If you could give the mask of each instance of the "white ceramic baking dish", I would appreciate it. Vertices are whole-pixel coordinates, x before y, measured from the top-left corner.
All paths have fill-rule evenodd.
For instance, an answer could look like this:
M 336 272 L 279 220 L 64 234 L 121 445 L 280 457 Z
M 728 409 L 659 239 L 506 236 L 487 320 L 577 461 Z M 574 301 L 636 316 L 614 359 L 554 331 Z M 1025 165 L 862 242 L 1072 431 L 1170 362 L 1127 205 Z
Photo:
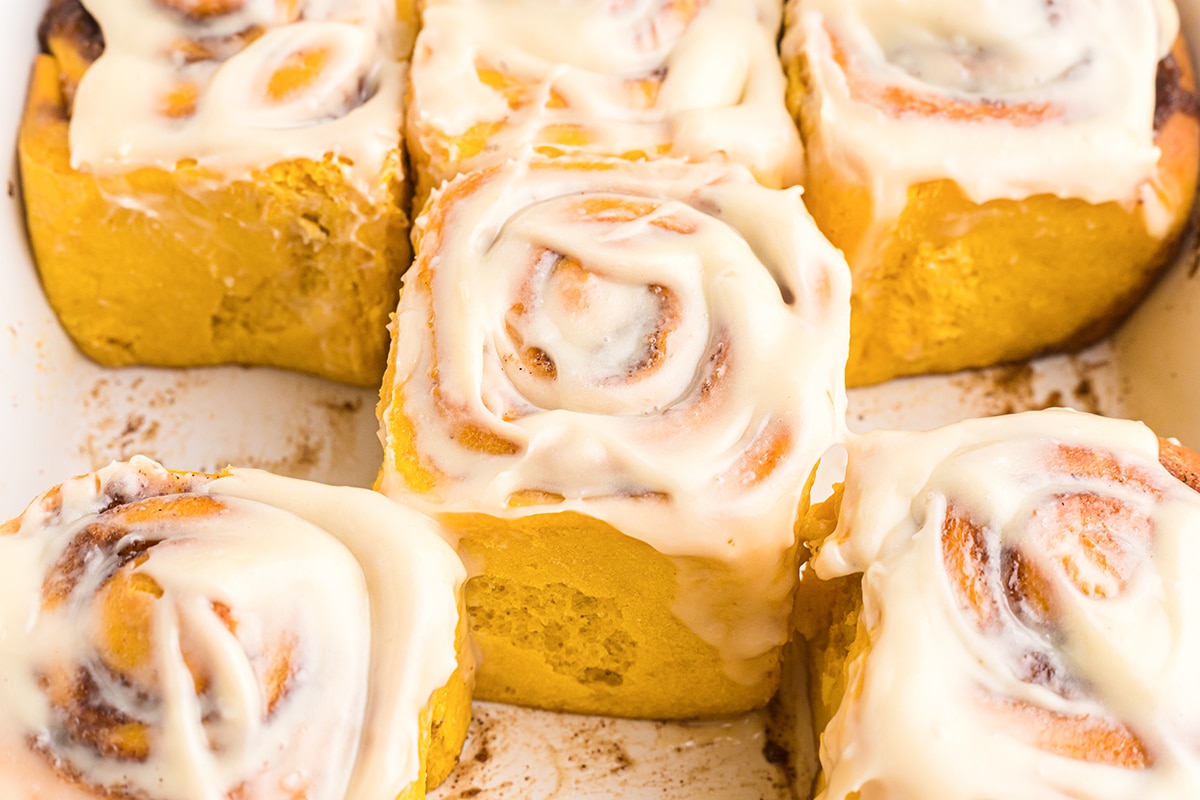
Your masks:
M 375 393 L 267 369 L 224 368 L 199 370 L 103 369 L 84 359 L 68 341 L 44 299 L 24 240 L 12 153 L 42 3 L 7 1 L 0 33 L 0 63 L 7 78 L 0 86 L 0 142 L 9 197 L 0 228 L 0 521 L 16 515 L 33 496 L 66 477 L 140 452 L 179 469 L 208 470 L 230 464 L 247 465 L 326 482 L 369 485 L 381 460 L 374 416 Z M 798 708 L 784 709 L 769 726 L 768 713 L 709 723 L 663 724 L 558 715 L 477 703 L 475 726 L 460 768 L 434 797 L 540 800 L 575 798 L 770 800 L 795 797 L 791 785 L 807 786 L 810 741 L 795 733 Z M 1189 254 L 1116 337 L 1083 353 L 971 373 L 907 380 L 851 392 L 851 428 L 926 428 L 961 418 L 1055 405 L 1145 419 L 1161 432 L 1200 448 L 1200 370 L 1195 370 L 1200 332 L 1200 282 Z M 1184 0 L 1184 26 L 1194 47 L 1200 43 L 1200 0 Z

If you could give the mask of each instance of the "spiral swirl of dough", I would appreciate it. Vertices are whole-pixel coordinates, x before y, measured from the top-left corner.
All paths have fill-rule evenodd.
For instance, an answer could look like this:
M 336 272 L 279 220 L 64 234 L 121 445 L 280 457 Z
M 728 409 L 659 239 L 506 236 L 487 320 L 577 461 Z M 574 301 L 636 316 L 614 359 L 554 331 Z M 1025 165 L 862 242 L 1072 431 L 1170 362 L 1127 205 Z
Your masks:
M 516 515 L 572 509 L 599 518 L 667 555 L 708 557 L 732 565 L 763 594 L 731 601 L 723 591 L 696 585 L 681 613 L 702 636 L 738 660 L 780 642 L 781 608 L 796 575 L 780 575 L 778 558 L 795 541 L 792 526 L 800 490 L 819 453 L 839 434 L 845 399 L 841 376 L 847 348 L 848 272 L 843 259 L 816 230 L 795 191 L 766 190 L 742 168 L 710 163 L 546 159 L 508 164 L 459 178 L 434 197 L 415 234 L 418 255 L 402 293 L 381 414 L 390 455 L 382 475 L 385 492 L 422 494 L 418 501 L 461 511 Z M 746 621 L 767 618 L 766 630 Z
M 757 0 L 583 0 L 571 4 L 530 0 L 500 3 L 471 0 L 442 0 L 427 4 L 411 70 L 406 139 L 431 162 L 432 187 L 418 188 L 419 199 L 445 179 L 517 156 L 528 148 L 550 155 L 565 153 L 615 156 L 704 158 L 719 152 L 751 169 L 763 184 L 778 188 L 798 182 L 802 152 L 798 135 L 783 105 L 784 80 L 775 45 L 780 23 L 780 8 Z
M 39 785 L 63 798 L 169 798 L 209 800 L 303 797 L 309 800 L 395 796 L 418 778 L 418 713 L 455 670 L 456 585 L 463 579 L 461 563 L 436 535 L 373 492 L 316 486 L 251 471 L 233 471 L 223 476 L 171 472 L 141 457 L 66 482 L 34 502 L 24 515 L 0 530 L 0 709 L 0 794 L 10 798 Z M 413 540 L 381 534 L 380 526 L 410 525 Z
M 1155 200 L 1148 187 L 1160 158 L 1154 136 L 1157 63 L 1169 54 L 1179 28 L 1178 14 L 1171 0 L 1081 2 L 1068 0 L 999 3 L 983 0 L 910 3 L 891 0 L 790 0 L 788 32 L 781 49 L 787 62 L 802 58 L 810 94 L 799 102 L 810 107 L 812 134 L 805 142 L 826 160 L 868 183 L 882 219 L 893 219 L 904 206 L 910 185 L 949 177 L 976 203 L 998 198 L 1018 200 L 1040 193 L 1079 198 L 1095 204 L 1117 201 L 1131 208 L 1138 202 Z M 1148 214 L 1149 228 L 1167 224 Z
M 72 167 L 102 175 L 150 166 L 170 169 L 183 160 L 226 174 L 270 165 L 287 159 L 338 157 L 364 187 L 398 145 L 403 68 L 397 48 L 396 5 L 382 0 L 308 0 L 284 3 L 274 0 L 87 0 L 84 4 L 104 33 L 104 53 L 85 73 L 75 97 L 70 134 Z
M 966 422 L 928 433 L 873 434 L 851 442 L 839 528 L 821 545 L 812 565 L 822 579 L 863 572 L 858 654 L 847 667 L 848 691 L 823 737 L 824 798 L 843 798 L 870 787 L 881 797 L 1158 798 L 1192 796 L 1200 786 L 1200 753 L 1196 748 L 1200 701 L 1194 678 L 1200 659 L 1200 596 L 1191 577 L 1200 563 L 1200 495 L 1173 475 L 1195 483 L 1196 456 L 1154 436 L 1140 424 L 1057 410 Z

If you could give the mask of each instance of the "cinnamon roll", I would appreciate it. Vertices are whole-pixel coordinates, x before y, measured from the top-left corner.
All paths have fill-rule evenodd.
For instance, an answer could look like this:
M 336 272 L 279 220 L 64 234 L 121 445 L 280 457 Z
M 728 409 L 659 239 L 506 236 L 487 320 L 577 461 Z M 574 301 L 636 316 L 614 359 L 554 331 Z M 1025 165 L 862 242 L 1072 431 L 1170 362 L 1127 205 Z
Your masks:
M 416 259 L 402 289 L 380 409 L 385 452 L 381 489 L 438 516 L 468 563 L 467 610 L 481 660 L 477 690 L 479 698 L 586 713 L 665 718 L 736 712 L 764 704 L 775 688 L 797 573 L 796 515 L 802 487 L 819 453 L 842 432 L 845 399 L 841 379 L 847 345 L 848 275 L 843 259 L 812 226 L 796 191 L 763 189 L 744 168 L 719 163 L 560 159 L 514 162 L 459 177 L 436 194 L 414 229 Z
M 328 487 L 237 468 L 218 475 L 168 471 L 149 459 L 138 457 L 62 483 L 34 501 L 23 514 L 0 528 L 0 796 L 73 800 L 179 798 L 305 798 L 309 800 L 420 798 L 449 772 L 458 756 L 470 716 L 470 673 L 460 612 L 463 567 L 429 520 L 367 490 Z
M 397 9 L 390 0 L 280 1 L 270 0 L 54 0 L 40 30 L 44 53 L 36 58 L 19 139 L 19 159 L 29 233 L 46 293 L 67 331 L 85 353 L 105 365 L 145 364 L 175 366 L 235 363 L 275 365 L 363 385 L 377 384 L 386 360 L 386 321 L 410 255 L 400 131 L 404 65 L 397 50 Z
M 1200 133 L 1193 71 L 1172 0 L 1051 0 L 902 3 L 891 0 L 790 0 L 782 52 L 789 79 L 789 101 L 802 129 L 806 150 L 806 201 L 822 230 L 845 252 L 855 277 L 848 382 L 852 385 L 880 382 L 894 376 L 977 367 L 1091 343 L 1112 330 L 1174 254 L 1195 194 Z
M 1191 797 L 1200 791 L 1200 758 L 1195 734 L 1200 707 L 1194 676 L 1200 664 L 1200 600 L 1192 579 L 1200 559 L 1200 456 L 1135 423 L 1057 410 L 964 422 L 931 432 L 873 434 L 849 440 L 844 492 L 824 505 L 837 508 L 836 529 L 816 536 L 812 570 L 820 580 L 805 591 L 827 601 L 828 626 L 813 635 L 813 695 L 821 739 L 821 798 L 1075 798 L 1082 800 Z
M 406 134 L 417 180 L 416 208 L 421 209 L 430 191 L 451 177 L 531 152 L 553 156 L 568 153 L 645 159 L 666 156 L 701 158 L 719 153 L 750 168 L 763 184 L 776 188 L 798 182 L 801 158 L 799 138 L 783 103 L 785 84 L 776 48 L 781 16 L 779 4 L 760 0 L 584 0 L 568 3 L 540 0 L 500 3 L 483 0 L 431 0 L 425 3 L 408 86 Z

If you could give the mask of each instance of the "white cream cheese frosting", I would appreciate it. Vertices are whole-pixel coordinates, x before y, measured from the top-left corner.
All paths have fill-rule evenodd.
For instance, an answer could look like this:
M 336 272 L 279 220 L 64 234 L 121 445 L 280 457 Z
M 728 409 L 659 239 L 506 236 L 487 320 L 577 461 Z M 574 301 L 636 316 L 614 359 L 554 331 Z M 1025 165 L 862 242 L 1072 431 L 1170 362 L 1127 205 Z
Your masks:
M 796 541 L 793 529 L 801 489 L 819 454 L 842 433 L 845 404 L 842 376 L 848 345 L 848 271 L 842 256 L 818 233 L 795 190 L 764 189 L 740 166 L 659 161 L 542 159 L 508 164 L 449 182 L 416 225 L 417 260 L 406 279 L 394 326 L 391 382 L 383 386 L 383 434 L 389 455 L 409 447 L 386 427 L 396 414 L 411 422 L 414 453 L 424 480 L 400 473 L 393 458 L 386 461 L 380 486 L 429 512 L 471 512 L 511 518 L 536 513 L 578 510 L 678 560 L 681 585 L 676 615 L 723 654 L 731 674 L 755 683 L 745 665 L 783 643 L 795 574 L 781 563 Z M 728 582 L 705 581 L 701 558 L 735 576 Z M 541 500 L 522 506 L 530 492 Z
M 457 590 L 466 576 L 458 559 L 426 519 L 371 491 L 315 485 L 251 470 L 231 470 L 222 477 L 167 471 L 151 460 L 139 457 L 69 481 L 37 500 L 0 538 L 0 796 L 73 800 L 99 797 L 209 800 L 305 797 L 309 800 L 393 797 L 418 778 L 419 713 L 456 669 Z M 125 584 L 155 595 L 142 627 L 129 620 L 140 613 L 112 597 Z M 145 658 L 123 664 L 121 650 L 142 648 Z
M 969 421 L 931 432 L 871 434 L 850 439 L 845 491 L 837 529 L 820 547 L 811 565 L 821 579 L 861 573 L 863 602 L 859 633 L 868 646 L 848 664 L 848 691 L 825 732 L 820 754 L 827 787 L 819 797 L 840 800 L 854 791 L 874 800 L 916 797 L 1083 800 L 1191 797 L 1200 792 L 1200 694 L 1194 677 L 1200 665 L 1200 593 L 1193 576 L 1200 564 L 1200 495 L 1175 479 L 1158 462 L 1158 438 L 1141 424 L 1055 410 Z
M 1179 30 L 1178 14 L 1171 0 L 1020 0 L 922 0 L 790 0 L 782 52 L 785 60 L 803 59 L 808 72 L 807 146 L 870 190 L 880 220 L 894 220 L 906 203 L 909 186 L 936 179 L 952 179 L 976 204 L 999 198 L 1019 200 L 1042 192 L 1099 203 L 1144 204 L 1147 228 L 1160 231 L 1169 223 L 1149 185 L 1160 155 L 1153 141 L 1157 65 L 1169 52 Z
M 434 154 L 446 148 L 445 141 L 481 125 L 492 125 L 484 152 L 460 155 L 453 146 L 437 180 L 499 162 L 541 145 L 546 130 L 574 129 L 567 139 L 549 144 L 559 151 L 600 155 L 640 154 L 703 158 L 720 152 L 751 169 L 764 184 L 776 187 L 797 183 L 801 168 L 800 138 L 784 107 L 784 82 L 776 47 L 781 12 L 777 4 L 755 0 L 633 0 L 617 3 L 600 0 L 436 0 L 425 5 L 410 77 L 408 136 L 412 145 Z
M 400 57 L 395 4 L 386 0 L 252 0 L 204 3 L 164 0 L 83 0 L 104 34 L 105 51 L 83 76 L 75 98 L 70 129 L 71 164 L 74 169 L 107 175 L 144 167 L 173 168 L 178 162 L 195 162 L 224 176 L 292 159 L 338 159 L 363 188 L 370 185 L 399 141 L 404 70 Z

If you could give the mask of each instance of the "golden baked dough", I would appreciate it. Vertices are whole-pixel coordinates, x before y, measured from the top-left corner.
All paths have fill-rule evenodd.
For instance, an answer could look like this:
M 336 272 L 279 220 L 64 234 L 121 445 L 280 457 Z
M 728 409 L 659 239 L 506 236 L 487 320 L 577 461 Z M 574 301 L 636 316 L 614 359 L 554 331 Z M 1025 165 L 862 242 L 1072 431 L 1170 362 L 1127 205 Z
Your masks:
M 810 689 L 815 727 L 821 734 L 819 800 L 846 800 L 870 791 L 886 796 L 1027 798 L 1069 795 L 1083 799 L 1192 796 L 1199 788 L 1190 731 L 1200 710 L 1194 685 L 1200 622 L 1190 577 L 1200 559 L 1200 456 L 1133 423 L 1058 409 L 964 422 L 929 432 L 875 433 L 851 439 L 844 487 L 808 512 L 802 533 L 816 551 L 801 589 L 803 632 L 809 643 Z
M 300 797 L 418 799 L 444 779 L 456 764 L 470 720 L 472 663 L 462 608 L 463 566 L 429 520 L 368 490 L 329 487 L 246 469 L 207 474 L 168 471 L 147 458 L 137 457 L 67 481 L 36 499 L 23 515 L 0 527 L 0 607 L 5 629 L 0 654 L 0 796 L 23 797 L 31 785 L 65 800 L 174 798 L 203 790 L 208 797 L 276 798 L 282 785 Z
M 636 0 L 618 3 L 596 0 L 562 3 L 542 0 L 502 3 L 473 0 L 430 0 L 424 4 L 423 26 L 415 48 L 406 101 L 406 137 L 416 183 L 415 209 L 422 209 L 431 190 L 454 176 L 534 153 L 551 156 L 569 154 L 642 159 L 664 157 L 703 159 L 720 154 L 749 168 L 763 184 L 775 188 L 794 184 L 800 177 L 802 154 L 798 135 L 783 103 L 785 83 L 776 51 L 781 6 L 768 0 Z
M 854 275 L 848 385 L 874 384 L 897 376 L 979 367 L 1089 345 L 1113 330 L 1175 253 L 1195 195 L 1200 135 L 1192 65 L 1181 38 L 1157 67 L 1157 109 L 1139 109 L 1138 121 L 1147 136 L 1142 150 L 1158 147 L 1158 162 L 1109 196 L 1091 186 L 1094 176 L 1125 174 L 1116 161 L 1128 155 L 1115 145 L 1104 151 L 1119 125 L 1091 126 L 1093 96 L 1071 107 L 1072 76 L 1088 73 L 1084 66 L 1024 89 L 1015 53 L 1080 25 L 1081 14 L 1048 29 L 1057 33 L 1008 39 L 1008 30 L 975 31 L 972 13 L 960 12 L 961 41 L 931 29 L 923 46 L 905 44 L 881 9 L 862 13 L 862 28 L 844 26 L 824 10 L 838 4 L 791 0 L 783 51 L 792 108 L 806 144 L 805 200 L 820 228 L 845 252 Z M 1148 58 L 1127 70 L 1150 101 L 1154 101 L 1155 65 Z M 962 64 L 960 73 L 976 83 L 947 89 L 934 56 Z M 1054 16 L 1054 4 L 1031 3 L 1011 13 L 1012 20 Z M 896 62 L 882 63 L 867 54 L 860 32 L 868 28 L 880 37 L 875 47 Z M 1081 44 L 1085 64 L 1091 48 L 1111 48 L 1116 38 Z M 1072 179 L 1050 189 L 1058 160 Z M 1056 133 L 1066 120 L 1081 127 L 1075 138 Z M 1114 105 L 1130 93 L 1123 85 L 1110 91 Z M 908 63 L 924 46 L 928 61 Z M 1041 161 L 1023 158 L 1020 151 L 1037 152 Z M 920 19 L 922 5 L 903 13 Z M 1059 42 L 1067 53 L 1075 42 Z
M 220 168 L 184 158 L 171 167 L 147 166 L 98 171 L 72 167 L 70 132 L 77 87 L 103 49 L 98 30 L 76 3 L 58 1 L 42 30 L 47 53 L 36 57 L 18 143 L 21 185 L 34 254 L 48 298 L 69 335 L 88 356 L 107 366 L 138 364 L 184 366 L 235 363 L 279 366 L 361 385 L 375 385 L 383 371 L 387 345 L 386 322 L 398 292 L 399 277 L 410 261 L 405 185 L 399 141 L 399 76 L 394 80 L 394 141 L 378 172 L 366 179 L 353 174 L 342 157 L 286 158 L 248 168 Z M 317 72 L 276 71 L 294 83 L 274 89 L 284 95 L 325 79 Z M 249 134 L 271 141 L 280 134 L 269 128 Z M 151 92 L 148 86 L 134 86 L 130 92 Z M 241 53 L 265 40 L 259 35 Z
M 808 219 L 797 192 L 765 189 L 736 164 L 555 158 L 515 162 L 458 177 L 436 193 L 415 228 L 416 261 L 402 292 L 379 410 L 385 451 L 381 488 L 439 518 L 472 571 L 466 590 L 472 635 L 481 655 L 477 694 L 481 699 L 616 716 L 679 718 L 739 712 L 765 704 L 776 688 L 799 566 L 794 526 L 801 489 L 819 453 L 840 435 L 844 413 L 842 374 L 848 325 L 848 274 L 844 262 Z

